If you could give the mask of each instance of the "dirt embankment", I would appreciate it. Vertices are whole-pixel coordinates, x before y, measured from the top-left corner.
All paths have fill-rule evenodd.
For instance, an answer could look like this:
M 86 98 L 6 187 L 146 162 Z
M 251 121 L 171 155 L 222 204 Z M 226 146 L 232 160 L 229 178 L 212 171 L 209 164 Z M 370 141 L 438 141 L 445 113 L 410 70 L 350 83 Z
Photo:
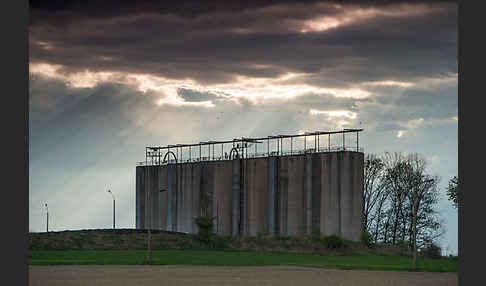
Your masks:
M 123 229 L 109 230 L 97 229 L 95 230 L 83 230 L 42 233 L 29 233 L 29 249 L 35 250 L 40 249 L 65 250 L 127 250 L 146 249 L 148 237 L 147 231 L 131 229 Z M 194 242 L 193 236 L 181 233 L 174 233 L 163 231 L 153 230 L 151 236 L 151 244 L 154 249 L 161 248 L 176 249 L 188 247 Z
M 181 233 L 153 230 L 151 234 L 151 248 L 156 249 L 205 249 L 209 248 L 242 250 L 310 253 L 333 254 L 376 254 L 395 255 L 408 254 L 409 250 L 390 246 L 376 246 L 371 249 L 358 242 L 346 242 L 345 247 L 338 249 L 328 249 L 322 241 L 311 236 L 291 237 L 277 237 L 266 235 L 259 235 L 255 237 L 229 237 L 215 236 L 211 241 L 211 245 L 206 245 L 198 241 L 195 235 Z M 146 230 L 126 229 L 98 229 L 96 230 L 83 230 L 42 233 L 29 233 L 29 249 L 34 250 L 46 249 L 53 250 L 134 250 L 147 248 L 148 235 Z

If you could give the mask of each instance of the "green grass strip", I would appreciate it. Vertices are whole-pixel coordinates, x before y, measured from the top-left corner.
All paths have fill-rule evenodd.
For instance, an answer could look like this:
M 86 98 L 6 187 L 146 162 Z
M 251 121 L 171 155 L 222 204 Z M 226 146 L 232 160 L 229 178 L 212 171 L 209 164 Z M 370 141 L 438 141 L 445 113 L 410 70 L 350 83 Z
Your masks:
M 152 255 L 152 264 L 157 265 L 204 265 L 227 266 L 251 266 L 284 265 L 326 268 L 345 269 L 378 270 L 413 271 L 411 267 L 411 258 L 406 256 L 360 255 L 329 255 L 261 252 L 239 251 L 191 250 L 153 250 Z M 78 264 L 117 265 L 129 265 L 146 264 L 147 252 L 143 250 L 117 250 L 81 251 L 37 250 L 29 250 L 29 265 L 74 265 Z M 417 261 L 417 271 L 444 272 L 457 272 L 458 264 L 457 260 L 445 259 L 427 259 L 420 256 Z

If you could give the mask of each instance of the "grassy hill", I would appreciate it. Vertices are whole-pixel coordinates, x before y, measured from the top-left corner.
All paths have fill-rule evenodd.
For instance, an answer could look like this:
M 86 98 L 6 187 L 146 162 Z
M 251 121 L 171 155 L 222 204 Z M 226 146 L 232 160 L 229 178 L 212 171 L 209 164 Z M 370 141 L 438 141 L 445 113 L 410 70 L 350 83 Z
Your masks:
M 209 245 L 200 242 L 195 235 L 157 230 L 151 230 L 151 249 L 221 249 L 263 251 L 332 254 L 369 254 L 404 255 L 408 254 L 408 250 L 395 247 L 383 246 L 377 246 L 372 249 L 364 246 L 358 242 L 344 241 L 343 247 L 335 248 L 328 248 L 322 237 L 316 237 L 312 235 L 306 235 L 298 237 L 280 236 L 275 236 L 260 234 L 254 237 L 247 237 L 213 236 Z M 147 248 L 148 235 L 146 230 L 126 229 L 94 229 L 92 230 L 78 230 L 54 232 L 29 233 L 29 249 L 34 250 L 141 250 Z
M 357 242 L 346 241 L 341 248 L 328 248 L 324 240 L 313 236 L 291 237 L 277 237 L 261 234 L 255 237 L 232 237 L 214 236 L 209 245 L 199 242 L 195 235 L 154 230 L 152 233 L 151 246 L 153 250 L 153 264 L 165 265 L 171 264 L 251 266 L 276 265 L 290 265 L 348 269 L 391 270 L 411 271 L 411 259 L 408 255 L 408 250 L 383 245 L 369 248 Z M 118 229 L 116 230 L 86 230 L 40 233 L 29 233 L 29 265 L 80 264 L 147 264 L 147 230 Z M 457 260 L 449 259 L 431 259 L 423 257 L 418 257 L 418 271 L 457 272 Z

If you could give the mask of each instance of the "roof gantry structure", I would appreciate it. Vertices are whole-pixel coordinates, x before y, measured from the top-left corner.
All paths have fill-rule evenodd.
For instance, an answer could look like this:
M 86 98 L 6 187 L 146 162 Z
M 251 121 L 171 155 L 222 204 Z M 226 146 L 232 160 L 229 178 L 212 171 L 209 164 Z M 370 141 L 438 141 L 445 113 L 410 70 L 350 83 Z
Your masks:
M 222 160 L 234 159 L 231 155 L 234 148 L 237 158 L 250 158 L 270 156 L 292 155 L 305 153 L 320 152 L 342 151 L 347 150 L 355 150 L 358 152 L 363 149 L 359 147 L 359 133 L 364 129 L 344 129 L 336 131 L 321 131 L 305 132 L 300 134 L 288 135 L 281 134 L 264 137 L 248 138 L 250 137 L 235 138 L 231 140 L 206 141 L 202 141 L 198 143 L 184 144 L 171 144 L 164 146 L 150 146 L 145 148 L 145 152 L 146 158 L 145 162 L 139 162 L 140 165 L 156 165 L 174 163 Z M 292 144 L 293 138 L 304 137 L 304 150 L 294 152 Z M 345 133 L 356 133 L 356 147 L 347 147 L 345 143 Z M 342 134 L 342 145 L 331 147 L 331 135 Z M 328 144 L 327 148 L 320 148 L 319 139 L 321 135 L 328 135 Z M 261 153 L 257 153 L 257 145 L 267 141 L 267 152 Z M 282 147 L 284 139 L 290 139 L 290 152 L 284 152 Z M 310 136 L 314 136 L 314 148 L 307 149 L 306 139 Z M 202 157 L 202 146 L 208 146 L 208 153 L 210 153 L 212 148 L 213 156 Z M 221 157 L 214 157 L 214 146 L 221 144 Z M 277 141 L 277 151 L 270 151 L 270 141 Z M 224 144 L 231 144 L 230 156 L 224 153 Z M 192 152 L 193 147 L 199 147 L 199 156 L 195 158 L 192 157 Z M 248 154 L 248 149 L 253 142 L 255 150 L 253 154 Z M 189 154 L 187 160 L 182 160 L 184 150 Z M 169 160 L 168 156 L 170 152 L 176 160 Z M 174 149 L 176 153 L 170 151 Z

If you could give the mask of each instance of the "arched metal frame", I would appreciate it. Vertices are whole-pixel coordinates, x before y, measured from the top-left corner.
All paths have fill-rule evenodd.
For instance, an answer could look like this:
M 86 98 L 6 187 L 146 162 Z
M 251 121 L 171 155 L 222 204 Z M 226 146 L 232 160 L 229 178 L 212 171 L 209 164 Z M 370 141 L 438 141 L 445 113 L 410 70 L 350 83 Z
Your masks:
M 233 151 L 237 152 L 236 153 L 236 157 L 237 155 L 236 159 L 237 158 L 241 157 L 239 155 L 239 153 L 236 147 L 233 147 L 230 151 L 229 155 L 229 159 L 231 160 L 233 159 L 232 156 Z
M 145 162 L 138 162 L 138 165 L 159 165 L 168 163 L 170 157 L 169 152 L 173 156 L 177 164 L 195 161 L 203 161 L 207 160 L 211 161 L 225 159 L 227 158 L 224 149 L 224 144 L 231 144 L 238 149 L 240 148 L 234 145 L 240 141 L 243 149 L 244 150 L 235 150 L 236 155 L 230 150 L 229 159 L 233 159 L 237 156 L 239 158 L 246 158 L 261 157 L 279 155 L 277 156 L 289 155 L 311 152 L 311 153 L 326 151 L 325 145 L 321 150 L 320 135 L 328 135 L 327 152 L 352 149 L 356 148 L 357 153 L 360 151 L 359 144 L 359 133 L 364 129 L 344 129 L 340 131 L 320 131 L 308 132 L 292 135 L 279 135 L 256 138 L 237 138 L 232 140 L 222 141 L 210 141 L 191 144 L 183 144 L 147 147 L 145 149 Z M 257 143 L 255 144 L 253 157 L 249 152 L 247 142 L 258 143 L 264 143 L 265 139 L 267 142 L 267 152 L 258 155 Z M 356 132 L 356 147 L 350 147 L 346 146 L 346 133 Z M 340 133 L 343 137 L 342 142 L 342 148 L 338 142 L 336 148 L 331 148 L 331 135 Z M 294 137 L 303 137 L 304 149 L 301 151 L 295 150 Z M 290 152 L 284 152 L 284 142 L 288 137 L 290 140 Z M 215 144 L 221 144 L 221 158 L 216 158 Z M 306 149 L 311 146 L 307 141 L 307 136 L 314 136 L 314 148 Z M 202 155 L 202 145 L 208 145 L 208 156 L 203 158 Z M 195 153 L 192 147 L 199 147 L 199 159 L 193 158 L 192 153 Z M 185 147 L 189 147 L 189 158 L 183 158 L 183 151 Z M 270 147 L 272 139 L 276 139 L 276 150 Z M 163 161 L 161 159 L 163 150 L 167 150 L 166 151 Z M 173 153 L 170 148 L 177 148 Z M 259 140 L 263 140 L 263 142 L 256 142 Z M 213 149 L 211 152 L 211 145 L 213 145 Z
M 167 160 L 167 164 L 169 164 L 168 157 L 171 153 L 173 157 L 174 157 L 176 166 L 175 173 L 176 180 L 175 197 L 175 202 L 176 200 L 175 207 L 175 224 L 170 223 L 170 231 L 174 231 L 174 229 L 177 230 L 178 225 L 177 227 L 178 222 L 177 219 L 177 215 L 179 210 L 178 206 L 179 198 L 179 187 L 178 189 L 179 183 L 179 177 L 177 165 L 178 161 L 177 157 L 175 153 L 169 150 L 169 152 L 168 150 L 164 156 L 163 161 L 164 164 Z M 169 168 L 167 168 L 167 179 L 169 183 Z M 168 215 L 168 219 L 170 218 L 171 222 L 172 221 L 172 217 Z M 171 186 L 167 186 L 168 191 L 170 187 Z M 170 212 L 171 210 L 173 208 L 170 208 Z
M 164 155 L 163 162 L 163 163 L 167 161 L 166 160 L 169 154 L 172 154 L 176 162 L 177 165 L 177 156 L 173 153 L 175 152 L 169 151 Z M 166 162 L 169 163 L 169 161 Z

